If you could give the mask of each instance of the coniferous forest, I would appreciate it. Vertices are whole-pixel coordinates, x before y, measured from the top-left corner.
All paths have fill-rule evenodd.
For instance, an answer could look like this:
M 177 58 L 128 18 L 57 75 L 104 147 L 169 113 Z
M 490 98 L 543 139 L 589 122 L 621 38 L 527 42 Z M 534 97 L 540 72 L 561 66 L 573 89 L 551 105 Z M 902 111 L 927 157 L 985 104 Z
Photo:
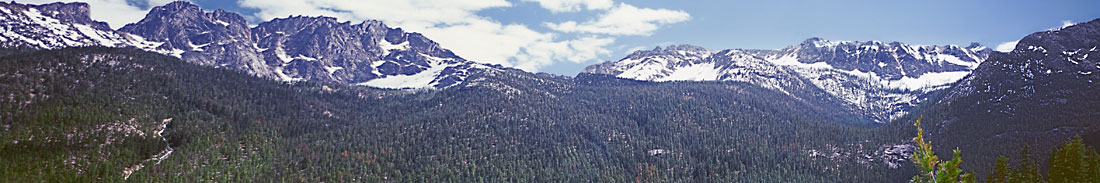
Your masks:
M 1100 2 L 1080 1 L 1020 3 L 881 1 L 872 2 L 692 2 L 589 0 L 365 1 L 300 0 L 280 1 L 124 1 L 71 1 L 36 4 L 0 1 L 0 183 L 47 182 L 630 182 L 725 182 L 1100 183 L 1100 24 L 1100 11 L 1085 8 Z M 813 37 L 796 42 L 805 35 L 857 40 L 845 41 Z M 741 47 L 718 50 L 704 46 Z
M 766 89 L 739 83 L 656 83 L 617 79 L 605 76 L 559 77 L 517 72 L 487 72 L 466 82 L 467 87 L 439 90 L 389 90 L 311 82 L 288 83 L 256 78 L 240 73 L 185 63 L 172 57 L 130 49 L 90 47 L 42 51 L 7 55 L 0 64 L 4 96 L 2 119 L 6 132 L 0 137 L 4 178 L 18 182 L 51 181 L 70 182 L 134 181 L 141 182 L 250 181 L 329 182 L 358 181 L 375 182 L 534 182 L 713 181 L 723 182 L 762 181 L 802 182 L 811 181 L 885 181 L 909 178 L 914 170 L 908 163 L 890 168 L 878 152 L 881 144 L 906 144 L 912 129 L 839 124 L 814 117 L 826 112 Z M 169 146 L 173 151 L 159 159 Z M 163 138 L 156 132 L 163 127 Z
M 769 90 L 737 82 L 686 82 L 654 83 L 597 75 L 567 77 L 507 71 L 480 73 L 459 87 L 439 90 L 392 90 L 314 82 L 289 83 L 253 77 L 242 73 L 186 63 L 175 58 L 133 49 L 91 47 L 25 52 L 10 51 L 0 62 L 0 86 L 4 96 L 0 112 L 4 133 L 0 137 L 0 175 L 11 182 L 230 182 L 633 182 L 904 182 L 918 175 L 919 165 L 904 159 L 913 153 L 931 152 L 946 159 L 951 149 L 898 149 L 893 153 L 895 145 L 912 144 L 915 127 L 907 123 L 868 125 L 834 123 L 829 111 Z M 1093 182 L 1099 166 L 1095 148 L 1071 138 L 1048 154 L 1034 154 L 1024 145 L 1015 161 L 1003 156 L 994 162 L 967 162 L 968 152 L 961 152 L 961 161 L 990 167 L 989 174 L 969 175 L 970 180 L 980 177 L 988 182 Z M 1035 156 L 1049 156 L 1050 163 L 1036 162 Z M 970 174 L 973 170 L 955 171 Z

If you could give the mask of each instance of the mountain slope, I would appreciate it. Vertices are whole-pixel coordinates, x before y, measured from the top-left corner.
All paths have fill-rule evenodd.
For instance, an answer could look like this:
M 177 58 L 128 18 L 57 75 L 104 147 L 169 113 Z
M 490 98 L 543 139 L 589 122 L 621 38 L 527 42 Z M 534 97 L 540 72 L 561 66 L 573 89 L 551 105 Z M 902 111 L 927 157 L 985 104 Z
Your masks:
M 741 50 L 737 49 L 714 51 L 692 46 L 671 46 L 667 48 L 636 52 L 617 62 L 608 62 L 587 67 L 583 72 L 614 75 L 618 77 L 655 81 L 740 81 L 754 84 L 784 92 L 814 88 L 825 91 L 847 109 L 880 123 L 884 123 L 905 114 L 925 100 L 931 94 L 962 78 L 987 57 L 991 50 L 976 44 L 964 48 L 956 46 L 915 46 L 898 43 L 834 41 L 811 38 L 801 44 L 778 50 Z M 794 92 L 792 96 L 799 98 L 810 98 Z
M 923 116 L 929 133 L 939 149 L 961 148 L 967 161 L 984 162 L 993 162 L 997 155 L 1015 156 L 1015 152 L 1024 144 L 1030 144 L 1034 154 L 1045 154 L 1066 139 L 1075 135 L 1083 135 L 1089 144 L 1100 144 L 1100 111 L 1096 110 L 1100 107 L 1100 75 L 1100 23 L 1099 19 L 1065 28 L 1035 33 L 1024 37 L 1012 52 L 993 54 L 970 75 L 945 92 L 941 98 L 914 117 Z M 987 171 L 992 169 L 992 164 L 963 163 L 970 170 Z M 1039 162 L 1046 162 L 1046 157 L 1039 156 Z
M 0 96 L 13 96 L 0 99 L 0 154 L 0 171 L 5 181 L 55 180 L 65 182 L 128 180 L 142 182 L 252 181 L 263 182 L 290 180 L 309 182 L 452 182 L 507 181 L 555 182 L 686 181 L 738 182 L 768 180 L 795 182 L 890 182 L 907 178 L 912 167 L 896 165 L 906 159 L 892 148 L 906 145 L 909 133 L 895 129 L 832 124 L 809 104 L 777 91 L 739 82 L 677 82 L 657 83 L 594 75 L 569 77 L 535 74 L 513 69 L 483 70 L 471 74 L 466 82 L 439 90 L 386 90 L 310 81 L 290 83 L 262 79 L 223 68 L 211 68 L 140 50 L 92 47 L 41 51 L 0 57 Z M 170 146 L 174 150 L 165 157 L 162 152 Z
M 82 3 L 55 3 L 40 5 L 29 5 L 10 2 L 0 2 L 0 48 L 46 49 L 87 46 L 102 46 L 121 47 L 132 46 L 146 49 L 152 51 L 164 51 L 155 49 L 160 43 L 146 41 L 144 38 L 117 31 L 111 30 L 106 23 L 90 19 L 90 12 L 88 4 Z
M 27 5 L 16 3 L 3 3 L 0 10 L 0 19 L 6 20 L 0 26 L 0 48 L 43 49 L 88 46 L 135 47 L 177 57 L 190 62 L 238 71 L 261 77 L 285 81 L 316 81 L 363 85 L 384 88 L 445 88 L 461 82 L 474 70 L 500 68 L 500 66 L 481 64 L 463 59 L 419 33 L 409 33 L 397 28 L 390 28 L 378 21 L 369 20 L 358 24 L 340 22 L 330 17 L 290 17 L 261 23 L 252 28 L 242 16 L 221 9 L 207 12 L 198 6 L 185 1 L 177 1 L 153 8 L 141 21 L 127 25 L 118 30 L 111 30 L 105 23 L 91 20 L 88 15 L 88 5 L 84 3 L 56 3 L 45 5 Z

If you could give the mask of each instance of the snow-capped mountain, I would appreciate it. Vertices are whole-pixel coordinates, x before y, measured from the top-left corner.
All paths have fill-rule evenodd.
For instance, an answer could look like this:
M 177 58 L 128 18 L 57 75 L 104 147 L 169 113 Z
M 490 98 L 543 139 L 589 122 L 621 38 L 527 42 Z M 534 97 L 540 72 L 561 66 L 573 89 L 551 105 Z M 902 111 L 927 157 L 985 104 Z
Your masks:
M 40 5 L 28 5 L 11 2 L 0 2 L 0 47 L 9 48 L 47 49 L 68 47 L 91 46 L 132 46 L 154 51 L 163 51 L 153 49 L 161 43 L 147 41 L 140 37 L 110 29 L 106 23 L 90 19 L 90 13 L 88 4 L 82 3 L 55 3 Z
M 738 81 L 756 84 L 791 94 L 798 98 L 810 97 L 788 92 L 793 88 L 810 86 L 819 88 L 846 103 L 854 111 L 882 123 L 905 114 L 926 99 L 930 93 L 943 89 L 967 75 L 993 51 L 976 43 L 966 47 L 952 46 L 923 46 L 909 45 L 896 42 L 887 43 L 883 42 L 831 41 L 813 37 L 800 44 L 777 50 L 752 50 L 734 49 L 715 51 L 693 46 L 671 46 L 665 49 L 638 51 L 617 62 L 608 62 L 588 67 L 582 72 L 613 75 L 623 78 L 656 81 Z
M 221 9 L 210 12 L 205 11 L 198 6 L 184 1 L 178 1 L 153 8 L 143 20 L 125 26 L 118 30 L 111 30 L 106 24 L 89 19 L 88 5 L 84 3 L 56 3 L 44 5 L 26 5 L 15 3 L 0 3 L 0 19 L 4 20 L 0 33 L 4 48 L 47 49 L 82 46 L 134 47 L 174 56 L 193 63 L 241 71 L 257 76 L 286 81 L 317 81 L 364 85 L 385 88 L 444 88 L 461 82 L 472 72 L 479 69 L 496 68 L 500 66 L 481 64 L 463 59 L 419 33 L 409 33 L 397 28 L 391 28 L 378 21 L 369 20 L 361 23 L 340 22 L 330 17 L 291 17 L 264 22 L 252 28 L 242 16 Z
M 709 50 L 701 47 L 688 45 L 673 45 L 666 48 L 657 47 L 651 50 L 645 50 L 637 51 L 617 62 L 608 62 L 587 67 L 583 72 L 588 73 L 613 75 L 623 78 L 654 81 L 739 81 L 758 84 L 763 87 L 789 93 L 788 89 L 805 86 L 802 80 L 792 79 L 797 78 L 796 74 L 788 69 L 781 67 L 751 53 L 740 50 Z
M 272 77 L 276 75 L 264 62 L 262 57 L 255 50 L 249 27 L 243 17 L 234 13 L 218 10 L 209 13 L 205 12 L 197 6 L 186 2 L 179 1 L 153 8 L 141 21 L 126 25 L 118 30 L 143 37 L 152 41 L 165 42 L 158 48 L 172 51 L 171 55 L 190 62 L 243 71 L 259 76 Z

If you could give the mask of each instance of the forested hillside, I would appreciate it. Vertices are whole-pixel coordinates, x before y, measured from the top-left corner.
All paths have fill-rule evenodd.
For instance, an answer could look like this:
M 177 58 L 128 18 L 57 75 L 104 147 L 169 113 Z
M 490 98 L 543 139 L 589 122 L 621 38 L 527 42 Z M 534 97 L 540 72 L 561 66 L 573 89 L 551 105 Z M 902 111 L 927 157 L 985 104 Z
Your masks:
M 1100 19 L 1092 21 L 1058 29 L 1034 33 L 1023 38 L 1012 52 L 993 54 L 970 75 L 942 93 L 936 101 L 927 105 L 925 109 L 914 114 L 913 118 L 923 116 L 930 136 L 939 149 L 961 149 L 970 162 L 963 162 L 962 166 L 984 176 L 992 168 L 999 154 L 1014 159 L 1023 158 L 1016 153 L 1025 145 L 1031 145 L 1032 153 L 1042 155 L 1033 157 L 1044 171 L 1051 153 L 1062 142 L 1080 134 L 1084 144 L 1100 146 L 1100 79 L 1100 38 Z
M 40 51 L 7 55 L 0 60 L 1 121 L 4 127 L 0 137 L 0 174 L 9 181 L 184 182 L 207 181 L 376 182 L 467 182 L 490 181 L 582 182 L 667 181 L 891 182 L 908 179 L 916 171 L 904 158 L 912 152 L 908 145 L 913 129 L 900 125 L 885 128 L 839 124 L 829 115 L 830 111 L 779 92 L 739 82 L 683 82 L 657 83 L 619 79 L 602 75 L 582 75 L 575 78 L 505 70 L 476 73 L 461 85 L 439 90 L 386 90 L 326 83 L 304 82 L 289 83 L 257 78 L 233 71 L 189 64 L 172 57 L 131 49 L 90 47 Z M 158 132 L 164 126 L 165 143 Z

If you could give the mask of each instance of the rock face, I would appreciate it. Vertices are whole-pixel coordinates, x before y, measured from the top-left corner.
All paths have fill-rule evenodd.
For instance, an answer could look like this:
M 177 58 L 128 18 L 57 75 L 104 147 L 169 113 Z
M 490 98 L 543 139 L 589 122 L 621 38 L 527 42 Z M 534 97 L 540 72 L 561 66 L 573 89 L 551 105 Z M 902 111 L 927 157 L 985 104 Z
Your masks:
M 716 51 L 694 46 L 682 45 L 636 52 L 617 62 L 608 62 L 588 67 L 582 72 L 613 75 L 623 78 L 654 81 L 737 81 L 750 83 L 785 92 L 797 98 L 809 98 L 814 96 L 800 96 L 803 92 L 790 92 L 794 90 L 804 90 L 808 87 L 821 89 L 843 102 L 851 110 L 880 122 L 885 122 L 903 115 L 928 98 L 929 94 L 943 89 L 967 75 L 994 51 L 981 45 L 973 44 L 967 47 L 950 46 L 916 46 L 899 43 L 840 41 L 830 41 L 812 37 L 800 44 L 777 50 L 753 50 L 733 49 Z
M 256 51 L 250 30 L 244 18 L 234 13 L 224 11 L 220 9 L 210 13 L 206 13 L 196 5 L 181 1 L 177 1 L 166 5 L 153 8 L 141 21 L 121 27 L 121 31 L 144 37 L 152 41 L 165 42 L 158 49 L 172 50 L 172 55 L 190 62 L 243 71 L 260 76 L 271 77 L 275 76 L 271 69 L 264 64 L 264 60 Z
M 480 67 L 458 56 L 429 39 L 418 33 L 407 33 L 400 29 L 390 28 L 378 21 L 367 21 L 357 24 L 342 22 L 330 17 L 299 17 L 272 20 L 261 24 L 253 29 L 253 36 L 257 38 L 258 49 L 263 55 L 267 64 L 280 71 L 280 77 L 286 80 L 313 80 L 330 81 L 378 86 L 412 87 L 425 84 L 433 86 L 449 86 L 463 80 L 469 68 Z
M 133 46 L 153 51 L 163 52 L 164 51 L 155 49 L 160 43 L 146 41 L 140 37 L 117 31 L 111 30 L 106 23 L 90 19 L 89 5 L 85 3 L 55 3 L 40 5 L 28 5 L 10 2 L 0 2 L 0 47 L 7 48 L 42 49 L 87 46 Z
M 83 3 L 58 3 L 43 5 L 26 5 L 15 3 L 0 3 L 0 19 L 5 20 L 0 30 L 0 40 L 3 48 L 48 49 L 83 46 L 135 47 L 174 56 L 193 63 L 239 71 L 262 77 L 286 81 L 315 81 L 365 85 L 386 88 L 443 88 L 460 83 L 471 73 L 479 69 L 500 68 L 496 66 L 479 64 L 462 58 L 419 33 L 409 33 L 397 28 L 391 28 L 378 21 L 369 20 L 361 23 L 340 22 L 330 17 L 291 17 L 272 20 L 253 27 L 240 15 L 220 9 L 208 13 L 198 6 L 184 1 L 179 1 L 153 8 L 142 21 L 127 25 L 116 31 L 109 28 L 106 23 L 95 21 L 89 18 L 88 5 Z
M 185 2 L 176 2 L 156 8 L 141 22 L 128 25 L 120 30 L 147 37 L 152 40 L 168 42 L 162 49 L 176 50 L 181 58 L 196 63 L 234 69 L 286 81 L 297 81 L 304 80 L 366 85 L 387 88 L 447 87 L 462 81 L 472 69 L 489 67 L 468 61 L 441 47 L 433 41 L 417 33 L 407 33 L 400 29 L 389 28 L 381 22 L 371 20 L 356 24 L 341 22 L 331 17 L 292 17 L 270 20 L 250 29 L 244 18 L 234 13 L 218 10 L 205 14 L 198 6 Z

